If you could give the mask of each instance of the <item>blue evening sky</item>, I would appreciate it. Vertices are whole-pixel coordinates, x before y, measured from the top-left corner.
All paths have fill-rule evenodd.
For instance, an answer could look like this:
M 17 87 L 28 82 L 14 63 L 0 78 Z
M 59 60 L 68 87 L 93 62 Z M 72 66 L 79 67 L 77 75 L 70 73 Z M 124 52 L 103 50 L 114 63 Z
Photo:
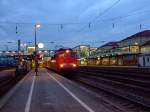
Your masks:
M 54 49 L 56 46 L 73 47 L 80 44 L 89 44 L 93 47 L 97 47 L 101 45 L 105 42 L 114 41 L 118 41 L 137 32 L 148 29 L 150 28 L 150 0 L 0 0 L 0 49 L 6 49 L 7 45 L 10 50 L 16 49 L 16 42 L 19 38 L 24 43 L 30 42 L 34 42 L 34 27 L 33 29 L 34 24 L 39 23 L 41 24 L 41 28 L 37 32 L 38 42 L 45 42 L 45 49 Z M 16 25 L 17 27 L 17 33 L 16 35 Z M 7 43 L 11 41 L 13 43 Z M 139 27 L 141 23 L 141 28 Z

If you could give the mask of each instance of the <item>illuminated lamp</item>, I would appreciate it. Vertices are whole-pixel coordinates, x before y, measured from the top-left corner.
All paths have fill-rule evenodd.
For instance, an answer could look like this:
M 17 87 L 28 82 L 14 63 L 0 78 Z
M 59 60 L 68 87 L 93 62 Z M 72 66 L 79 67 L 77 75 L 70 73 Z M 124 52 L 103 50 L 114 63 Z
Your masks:
M 74 64 L 73 63 L 73 67 L 76 67 L 78 65 Z
M 60 67 L 63 68 L 65 66 L 62 64 L 60 64 Z
M 69 53 L 71 51 L 67 50 L 66 49 L 66 53 Z
M 136 43 L 135 41 L 135 45 L 138 45 L 137 41 Z
M 36 24 L 35 26 L 36 28 L 40 28 L 42 26 L 40 24 Z
M 43 43 L 39 43 L 38 46 L 40 48 L 44 48 L 44 44 Z

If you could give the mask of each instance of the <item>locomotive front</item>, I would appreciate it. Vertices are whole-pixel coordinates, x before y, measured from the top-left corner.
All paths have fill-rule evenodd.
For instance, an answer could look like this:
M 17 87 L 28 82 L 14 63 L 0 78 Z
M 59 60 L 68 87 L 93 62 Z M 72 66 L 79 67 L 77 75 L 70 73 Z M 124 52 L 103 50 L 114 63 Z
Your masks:
M 75 71 L 76 70 L 78 65 L 77 64 L 77 53 L 74 51 L 70 49 L 65 49 L 61 51 L 59 51 L 57 52 L 56 57 L 56 66 L 59 71 Z

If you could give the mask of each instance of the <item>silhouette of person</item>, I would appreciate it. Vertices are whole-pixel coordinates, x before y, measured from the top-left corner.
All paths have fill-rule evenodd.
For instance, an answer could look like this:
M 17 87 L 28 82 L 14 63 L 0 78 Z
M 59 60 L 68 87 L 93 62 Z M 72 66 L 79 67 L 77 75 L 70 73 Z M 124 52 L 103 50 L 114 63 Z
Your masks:
M 38 61 L 36 61 L 35 64 L 35 71 L 37 77 L 38 71 Z

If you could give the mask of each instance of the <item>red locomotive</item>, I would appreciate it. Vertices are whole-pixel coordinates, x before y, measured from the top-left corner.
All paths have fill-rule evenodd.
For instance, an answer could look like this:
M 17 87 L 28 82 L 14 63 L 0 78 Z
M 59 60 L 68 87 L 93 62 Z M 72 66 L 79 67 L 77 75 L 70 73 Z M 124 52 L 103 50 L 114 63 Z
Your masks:
M 55 54 L 49 62 L 48 61 L 49 65 L 48 63 L 49 68 L 54 70 L 62 72 L 65 71 L 69 71 L 73 72 L 71 71 L 76 71 L 78 65 L 77 64 L 77 55 L 76 51 L 74 51 L 71 49 L 60 49 L 56 51 Z

